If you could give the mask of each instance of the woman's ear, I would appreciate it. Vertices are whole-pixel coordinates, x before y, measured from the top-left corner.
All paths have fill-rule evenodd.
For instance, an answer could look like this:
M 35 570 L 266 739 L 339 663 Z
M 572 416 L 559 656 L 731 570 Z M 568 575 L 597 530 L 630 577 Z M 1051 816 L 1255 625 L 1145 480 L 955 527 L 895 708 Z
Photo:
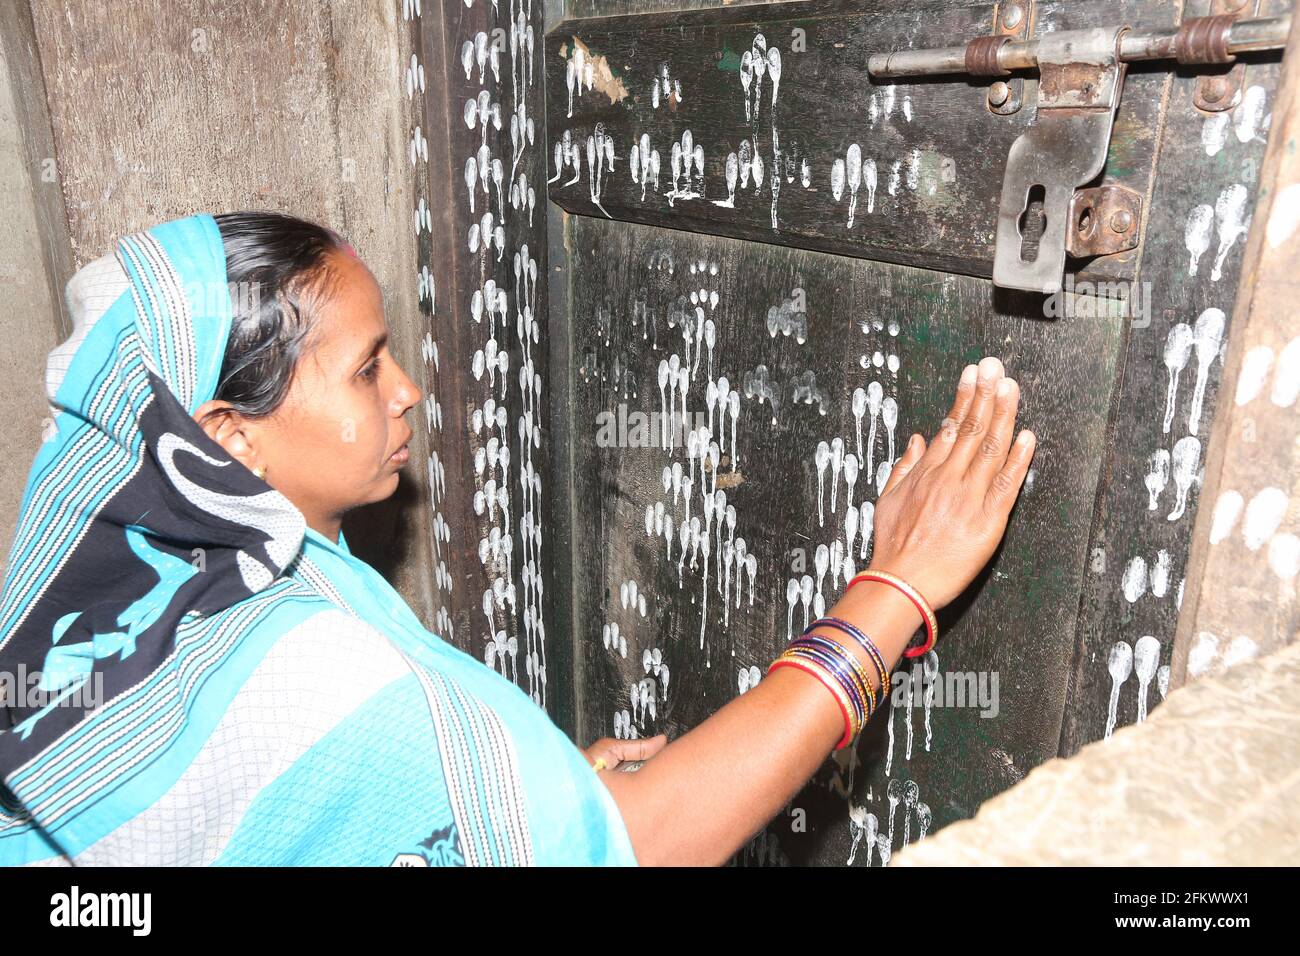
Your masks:
M 224 450 L 250 470 L 254 470 L 262 464 L 249 420 L 240 415 L 229 403 L 213 399 L 203 403 L 192 416 L 208 437 L 222 446 Z

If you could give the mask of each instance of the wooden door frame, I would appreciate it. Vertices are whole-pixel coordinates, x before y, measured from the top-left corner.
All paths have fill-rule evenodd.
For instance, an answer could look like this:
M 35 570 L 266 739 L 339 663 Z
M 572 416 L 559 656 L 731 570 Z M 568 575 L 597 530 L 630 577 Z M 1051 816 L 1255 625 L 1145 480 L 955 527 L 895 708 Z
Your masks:
M 1293 495 L 1300 481 L 1300 421 L 1292 404 L 1278 404 L 1265 394 L 1283 372 L 1275 363 L 1289 341 L 1294 353 L 1300 350 L 1300 152 L 1300 19 L 1294 17 L 1283 63 L 1254 214 L 1235 303 L 1216 415 L 1211 429 L 1201 497 L 1189 557 L 1183 607 L 1178 622 L 1170 679 L 1171 689 L 1202 673 L 1224 669 L 1233 662 L 1222 653 L 1234 638 L 1246 637 L 1235 653 L 1267 653 L 1293 641 L 1300 626 L 1300 606 L 1293 577 L 1285 576 L 1300 544 L 1286 529 L 1298 526 L 1295 502 L 1289 502 L 1269 540 L 1257 540 L 1264 532 L 1246 529 L 1252 501 L 1263 512 Z M 1273 360 L 1274 367 L 1260 372 L 1264 356 Z M 1228 522 L 1239 506 L 1243 514 Z

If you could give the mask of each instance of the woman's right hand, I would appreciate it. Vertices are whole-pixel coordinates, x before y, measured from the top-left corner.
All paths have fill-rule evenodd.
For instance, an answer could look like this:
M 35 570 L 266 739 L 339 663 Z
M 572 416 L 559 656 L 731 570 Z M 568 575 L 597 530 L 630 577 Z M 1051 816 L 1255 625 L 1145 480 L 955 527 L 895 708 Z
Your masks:
M 901 459 L 895 465 L 875 507 L 873 556 L 868 569 L 892 572 L 910 584 L 937 610 L 955 599 L 985 567 L 1005 533 L 1006 524 L 1033 457 L 1036 439 L 1033 433 L 1024 429 L 1012 443 L 1019 400 L 1018 383 L 1005 375 L 1001 361 L 993 356 L 964 369 L 951 410 L 928 447 L 921 435 L 914 433 Z

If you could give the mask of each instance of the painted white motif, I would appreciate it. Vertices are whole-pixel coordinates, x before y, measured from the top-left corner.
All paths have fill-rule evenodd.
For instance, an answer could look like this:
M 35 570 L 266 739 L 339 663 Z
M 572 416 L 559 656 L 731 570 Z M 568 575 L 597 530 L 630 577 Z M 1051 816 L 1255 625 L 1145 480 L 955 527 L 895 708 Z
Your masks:
M 751 666 L 738 668 L 738 694 L 742 694 L 757 686 L 762 677 L 761 670 L 756 666 Z
M 1223 662 L 1225 669 L 1255 658 L 1258 653 L 1258 646 L 1255 641 L 1245 635 L 1239 635 L 1233 639 L 1223 653 Z
M 1209 539 L 1211 544 L 1216 544 L 1228 538 L 1231 534 L 1244 507 L 1244 500 L 1240 492 L 1233 490 L 1226 490 L 1220 494 L 1213 512 L 1211 529 Z
M 1209 672 L 1218 653 L 1219 638 L 1210 632 L 1202 631 L 1197 634 L 1193 640 L 1188 652 L 1187 668 L 1189 676 L 1198 677 Z
M 1172 475 L 1177 491 L 1177 498 L 1174 508 L 1167 517 L 1167 521 L 1177 521 L 1185 512 L 1190 488 L 1196 479 L 1200 461 L 1201 443 L 1196 437 L 1186 436 L 1178 441 L 1173 448 L 1171 467 Z
M 671 109 L 675 109 L 683 101 L 680 80 L 670 77 L 669 63 L 665 62 L 660 65 L 660 74 L 652 82 L 652 108 L 657 110 L 662 102 Z
M 932 712 L 937 680 L 939 676 L 939 659 L 937 653 L 932 649 L 925 654 L 922 662 L 925 685 L 924 717 L 925 735 L 925 749 L 928 753 L 931 749 L 933 733 L 932 726 Z
M 1203 311 L 1196 321 L 1194 332 L 1194 345 L 1197 357 L 1198 372 L 1190 410 L 1188 427 L 1191 435 L 1197 436 L 1210 364 L 1217 358 L 1222 341 L 1226 316 L 1222 310 L 1212 307 Z
M 1152 595 L 1156 597 L 1164 597 L 1168 589 L 1171 555 L 1166 549 L 1159 549 L 1156 560 L 1150 571 L 1150 587 Z
M 1117 719 L 1117 711 L 1120 689 L 1132 674 L 1133 666 L 1133 649 L 1126 641 L 1120 640 L 1112 646 L 1108 660 L 1108 670 L 1112 683 L 1104 738 L 1108 739 L 1114 731 Z
M 878 837 L 878 821 L 874 814 L 867 812 L 866 808 L 849 802 L 849 817 L 852 840 L 846 866 L 852 866 L 857 854 L 859 845 L 865 843 L 866 853 L 866 866 L 871 865 Z
M 873 537 L 874 527 L 874 504 L 869 501 L 864 501 L 859 509 L 862 543 L 859 557 L 862 562 L 866 563 Z
M 1190 254 L 1189 275 L 1195 276 L 1198 272 L 1199 261 L 1204 253 L 1209 249 L 1214 221 L 1214 210 L 1211 206 L 1203 204 L 1194 207 L 1188 217 L 1184 234 L 1185 246 Z
M 1267 559 L 1271 570 L 1283 581 L 1291 581 L 1300 571 L 1300 538 L 1290 533 L 1279 533 L 1272 536 L 1268 545 Z
M 1289 498 L 1282 489 L 1275 487 L 1266 487 L 1254 495 L 1245 508 L 1242 531 L 1245 545 L 1250 551 L 1257 551 L 1272 537 L 1280 525 L 1289 506 Z
M 1274 359 L 1273 349 L 1265 344 L 1249 349 L 1243 358 L 1239 373 L 1234 403 L 1239 406 L 1247 404 L 1261 393 Z
M 1179 376 L 1189 360 L 1194 341 L 1194 335 L 1190 326 L 1185 323 L 1178 323 L 1171 328 L 1167 336 L 1164 351 L 1164 361 L 1168 374 L 1167 393 L 1163 429 L 1164 433 L 1169 433 L 1175 412 Z
M 1159 497 L 1168 483 L 1170 471 L 1170 453 L 1164 449 L 1159 449 L 1149 458 L 1149 469 L 1144 481 L 1149 496 L 1148 503 L 1148 510 L 1157 510 Z
M 873 381 L 868 384 L 866 391 L 866 405 L 871 417 L 867 442 L 866 471 L 869 476 L 876 475 L 874 464 L 874 450 L 877 427 L 877 421 L 883 406 L 883 388 L 878 381 Z
M 1128 562 L 1123 573 L 1121 582 L 1122 592 L 1126 600 L 1130 603 L 1134 603 L 1146 593 L 1148 582 L 1146 559 L 1141 556 L 1135 556 Z
M 1158 668 L 1161 649 L 1159 640 L 1152 636 L 1147 635 L 1139 638 L 1133 652 L 1133 668 L 1139 680 L 1138 697 L 1137 724 L 1146 721 L 1148 706 L 1148 691 L 1150 683 Z
M 1292 183 L 1283 187 L 1275 197 L 1266 228 L 1266 240 L 1271 248 L 1277 248 L 1290 239 L 1300 225 L 1300 183 Z
M 1233 110 L 1235 135 L 1240 143 L 1248 143 L 1255 139 L 1264 127 L 1264 115 L 1266 96 L 1264 88 L 1257 85 L 1251 85 L 1245 91 L 1240 102 Z
M 1207 155 L 1212 156 L 1216 155 L 1223 149 L 1230 127 L 1231 116 L 1224 112 L 1217 112 L 1205 116 L 1202 124 L 1201 139 L 1202 145 Z
M 1300 335 L 1289 341 L 1279 354 L 1275 366 L 1273 384 L 1270 394 L 1270 401 L 1276 406 L 1283 408 L 1293 407 L 1300 392 Z
M 1217 281 L 1221 278 L 1224 261 L 1238 239 L 1246 233 L 1250 224 L 1250 218 L 1246 213 L 1247 190 L 1240 184 L 1234 184 L 1225 188 L 1218 198 L 1215 205 L 1215 221 L 1219 237 L 1218 251 L 1211 274 L 1211 281 Z
M 823 501 L 824 497 L 824 484 L 825 474 L 830 462 L 831 454 L 829 444 L 824 441 L 820 441 L 816 448 L 814 456 L 814 462 L 818 475 L 818 513 L 819 527 L 825 524 Z

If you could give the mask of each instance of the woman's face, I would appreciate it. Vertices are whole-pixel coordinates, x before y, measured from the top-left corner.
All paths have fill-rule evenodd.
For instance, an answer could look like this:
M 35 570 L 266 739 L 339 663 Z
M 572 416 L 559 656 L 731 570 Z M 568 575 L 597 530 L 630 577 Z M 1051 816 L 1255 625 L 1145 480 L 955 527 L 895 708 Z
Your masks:
M 398 487 L 400 467 L 407 461 L 412 430 L 403 415 L 422 400 L 422 392 L 397 363 L 388 346 L 388 333 L 379 286 L 365 264 L 345 252 L 327 254 L 338 278 L 329 296 L 314 307 L 312 330 L 285 400 L 271 415 L 234 424 L 240 435 L 231 444 L 213 435 L 249 468 L 264 467 L 266 481 L 302 510 L 309 526 L 335 541 L 344 511 L 390 497 Z

